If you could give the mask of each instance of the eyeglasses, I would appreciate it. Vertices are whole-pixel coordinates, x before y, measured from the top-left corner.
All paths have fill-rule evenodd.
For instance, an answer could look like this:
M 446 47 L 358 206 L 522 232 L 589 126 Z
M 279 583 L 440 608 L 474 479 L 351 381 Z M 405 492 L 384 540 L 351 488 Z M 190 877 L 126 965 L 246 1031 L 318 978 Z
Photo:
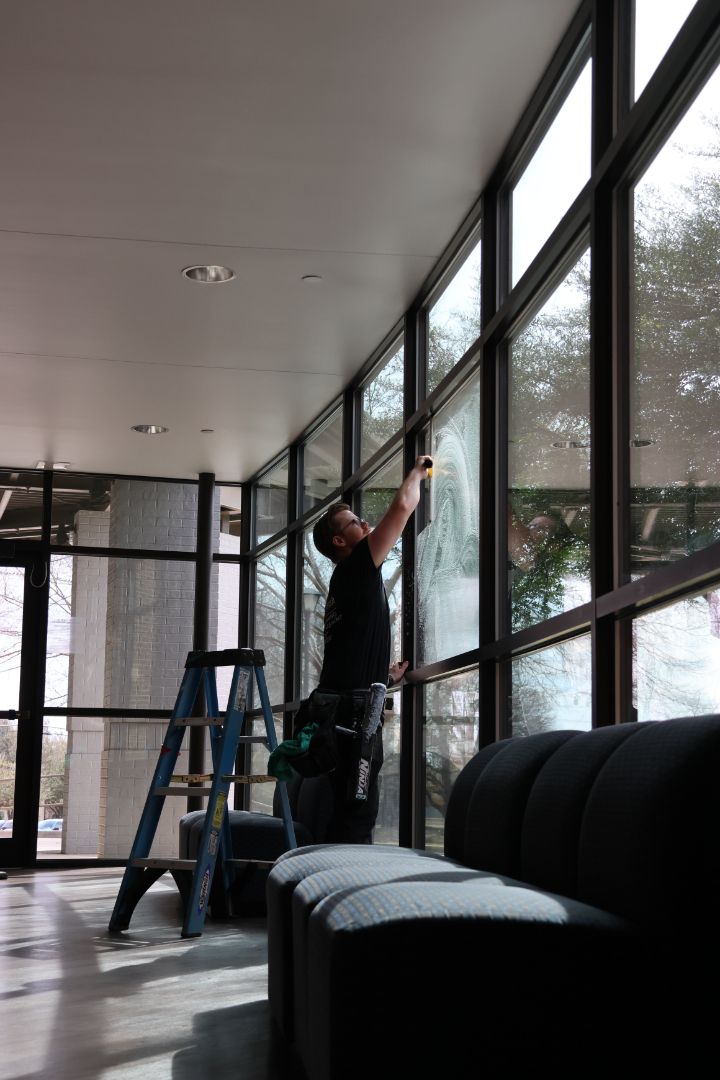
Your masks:
M 346 522 L 341 528 L 336 531 L 335 535 L 341 535 L 345 529 L 352 525 L 356 525 L 361 528 L 365 527 L 368 524 L 366 520 L 353 517 L 350 521 Z

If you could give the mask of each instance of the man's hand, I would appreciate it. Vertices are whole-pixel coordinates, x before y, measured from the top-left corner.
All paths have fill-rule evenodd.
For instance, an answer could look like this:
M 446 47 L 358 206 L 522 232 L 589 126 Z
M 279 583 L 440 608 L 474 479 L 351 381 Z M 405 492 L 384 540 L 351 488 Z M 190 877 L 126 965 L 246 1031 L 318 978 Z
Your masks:
M 408 661 L 403 661 L 401 662 L 397 662 L 392 665 L 389 670 L 389 675 L 392 682 L 388 685 L 393 686 L 398 684 L 401 682 L 406 670 L 408 666 Z

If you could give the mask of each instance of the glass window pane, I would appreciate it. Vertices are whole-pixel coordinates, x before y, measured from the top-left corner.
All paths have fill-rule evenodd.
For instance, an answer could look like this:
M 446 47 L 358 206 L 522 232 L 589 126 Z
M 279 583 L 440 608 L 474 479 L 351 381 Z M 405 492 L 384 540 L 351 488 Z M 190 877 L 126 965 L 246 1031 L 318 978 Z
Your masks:
M 426 685 L 423 691 L 423 750 L 425 805 L 425 845 L 427 849 L 441 851 L 444 847 L 444 822 L 450 791 L 459 772 L 477 751 L 479 722 L 479 683 L 477 670 Z
M 634 99 L 638 98 L 678 33 L 690 12 L 695 5 L 695 0 L 635 0 L 634 71 Z
M 107 558 L 62 555 L 51 558 L 50 572 L 51 597 L 48 634 L 48 670 L 45 695 L 46 705 L 61 705 L 169 709 L 174 706 L 188 652 L 192 647 L 195 564 L 167 560 Z
M 239 564 L 231 563 L 215 564 L 212 569 L 211 588 L 211 611 L 210 626 L 211 641 L 215 641 L 214 648 L 220 650 L 238 648 L 240 644 L 238 640 L 239 616 Z M 225 707 L 229 696 L 233 671 L 232 667 L 218 667 L 216 673 L 218 700 L 221 708 Z
M 43 724 L 40 794 L 38 821 L 37 843 L 36 847 L 38 858 L 51 858 L 63 852 L 64 826 L 64 805 L 66 778 L 66 763 L 68 759 L 68 738 L 65 721 L 61 719 L 46 717 Z M 91 857 L 96 856 L 96 843 L 83 853 Z
M 512 343 L 509 360 L 508 531 L 508 584 L 513 632 L 590 600 L 590 430 L 589 323 L 590 261 L 587 252 L 550 299 Z
M 631 541 L 630 574 L 641 575 L 659 565 L 677 560 L 720 539 L 720 379 L 717 344 L 720 325 L 716 292 L 720 227 L 720 70 L 713 76 L 634 189 L 634 276 L 631 337 L 632 381 L 630 420 Z
M 315 547 L 312 537 L 312 526 L 304 533 L 303 564 L 303 584 L 301 626 L 301 698 L 305 698 L 317 685 L 322 667 L 324 648 L 324 619 L 325 603 L 333 568 L 331 561 L 319 553 Z
M 219 518 L 215 520 L 219 527 L 219 531 L 215 544 L 215 551 L 222 554 L 239 554 L 240 550 L 241 515 L 241 488 L 233 486 L 217 486 L 216 491 L 216 497 L 219 504 Z
M 338 410 L 312 438 L 304 447 L 303 458 L 303 471 L 304 511 L 308 510 L 326 498 L 340 485 L 342 464 L 342 410 Z
M 512 285 L 519 280 L 590 177 L 591 163 L 591 62 L 588 61 L 569 92 L 543 139 L 512 191 Z
M 464 354 L 481 332 L 481 243 L 478 242 L 428 312 L 428 354 L 427 393 L 431 392 Z
M 717 677 L 720 666 L 720 590 L 716 589 L 705 594 L 691 598 L 637 618 L 633 622 L 633 699 L 637 721 L 647 721 L 720 712 L 720 682 Z
M 0 712 L 18 711 L 19 706 L 20 668 L 25 570 L 19 567 L 0 566 Z M 14 815 L 15 780 L 17 745 L 17 719 L 0 716 L 0 841 L 12 838 L 12 822 Z
M 9 540 L 15 542 L 26 539 L 37 540 L 41 539 L 42 522 L 43 476 L 42 472 L 24 472 L 0 470 L 0 540 Z
M 511 661 L 511 685 L 510 710 L 513 736 L 523 736 L 551 730 L 589 730 L 591 725 L 591 642 L 589 634 L 558 644 Z
M 288 484 L 289 461 L 286 457 L 282 462 L 260 480 L 255 486 L 255 542 L 259 543 L 285 528 L 287 524 Z
M 428 481 L 429 497 L 426 503 L 429 519 L 418 537 L 417 556 L 418 648 L 419 663 L 426 664 L 478 647 L 479 458 L 480 384 L 478 376 L 474 376 L 436 415 L 432 427 L 431 448 L 434 464 L 432 479 Z
M 273 803 L 277 785 L 270 783 L 248 785 L 250 789 L 250 810 L 273 815 Z M 250 750 L 250 773 L 257 775 L 266 774 L 269 754 L 267 747 L 262 744 L 252 744 Z M 255 736 L 266 736 L 266 730 L 263 717 L 252 719 L 250 733 Z M 283 742 L 283 715 L 280 713 L 273 716 L 273 720 L 276 738 L 278 743 Z
M 266 659 L 265 676 L 271 704 L 281 704 L 284 700 L 285 619 L 286 615 L 286 562 L 287 544 L 283 543 L 274 548 L 256 561 L 255 610 L 255 647 L 264 650 Z
M 365 462 L 399 430 L 403 417 L 403 366 L 404 350 L 402 344 L 385 361 L 373 377 L 362 389 L 361 437 L 361 464 Z
M 399 453 L 361 489 L 361 515 L 375 527 L 388 508 L 398 488 L 402 482 L 402 457 Z M 401 604 L 402 598 L 402 575 L 401 542 L 399 539 L 383 564 L 382 574 L 388 598 L 391 636 L 390 664 L 402 659 L 400 652 L 402 640 Z
M 114 479 L 107 477 L 56 472 L 53 477 L 52 526 L 52 542 L 63 545 L 159 550 L 196 551 L 198 484 L 148 480 Z
M 399 797 L 401 734 L 401 694 L 397 692 L 387 697 L 386 702 L 392 702 L 392 709 L 385 708 L 382 736 L 384 761 L 379 776 L 380 804 L 372 841 L 377 844 L 399 844 Z

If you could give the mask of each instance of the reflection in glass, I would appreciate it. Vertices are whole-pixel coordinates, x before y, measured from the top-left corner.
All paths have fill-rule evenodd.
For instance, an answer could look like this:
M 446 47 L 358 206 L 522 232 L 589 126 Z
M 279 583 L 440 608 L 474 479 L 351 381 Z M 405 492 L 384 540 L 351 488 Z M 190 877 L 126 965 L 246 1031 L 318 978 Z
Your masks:
M 318 552 L 313 542 L 312 527 L 305 531 L 303 553 L 303 584 L 301 626 L 301 697 L 305 698 L 317 684 L 322 667 L 324 647 L 324 620 L 325 602 L 333 569 L 332 562 Z
M 584 635 L 518 658 L 511 662 L 511 685 L 510 708 L 513 736 L 523 736 L 551 730 L 589 730 L 591 726 L 591 641 L 589 635 Z
M 25 571 L 22 567 L 0 566 L 0 712 L 17 711 L 19 707 L 20 669 Z M 14 814 L 15 771 L 17 746 L 17 719 L 0 717 L 0 840 L 12 838 L 12 821 Z
M 274 548 L 257 560 L 256 566 L 254 643 L 256 648 L 264 650 L 266 663 L 265 676 L 271 703 L 275 704 L 284 702 L 285 615 L 286 611 L 286 542 Z
M 425 803 L 425 845 L 427 849 L 442 851 L 444 844 L 444 820 L 450 791 L 458 774 L 478 749 L 479 703 L 479 685 L 477 672 L 473 671 L 426 685 L 423 692 L 424 707 L 423 724 L 423 750 Z
M 255 486 L 255 542 L 259 543 L 285 528 L 287 524 L 288 478 L 289 462 L 287 456 L 284 460 L 263 477 Z
M 513 632 L 590 600 L 590 452 L 589 311 L 590 260 L 587 252 L 537 315 L 512 343 L 508 369 L 509 394 L 508 499 L 508 584 Z
M 378 815 L 373 836 L 373 843 L 398 845 L 399 839 L 399 799 L 401 732 L 401 694 L 397 691 L 386 699 L 382 734 L 384 762 L 379 775 L 380 802 Z M 387 708 L 388 703 L 392 705 L 391 709 Z
M 431 392 L 464 354 L 480 334 L 481 326 L 481 300 L 480 285 L 481 263 L 481 244 L 479 240 L 428 313 L 428 353 L 427 394 Z
M 539 146 L 512 191 L 512 285 L 519 280 L 590 177 L 591 161 L 591 62 L 588 61 L 573 85 Z
M 637 618 L 633 622 L 633 701 L 638 721 L 647 721 L 720 712 L 720 682 L 717 677 L 720 666 L 720 590 L 716 589 Z
M 329 496 L 333 490 L 339 487 L 341 480 L 342 454 L 342 410 L 338 410 L 323 426 L 304 447 L 303 456 L 303 472 L 304 510 L 307 511 Z
M 634 99 L 637 99 L 667 51 L 695 4 L 695 0 L 635 0 L 634 67 Z
M 361 491 L 361 515 L 369 521 L 372 526 L 376 526 L 388 508 L 402 480 L 402 455 L 397 455 L 381 471 L 376 474 Z M 391 636 L 391 664 L 397 660 L 402 659 L 399 653 L 402 637 L 401 611 L 402 581 L 401 542 L 399 539 L 383 564 L 382 574 L 388 599 Z
M 362 390 L 361 437 L 361 464 L 365 462 L 399 430 L 403 416 L 403 364 L 404 350 L 401 344 L 386 360 Z
M 420 662 L 425 664 L 478 647 L 479 439 L 480 413 L 480 379 L 475 375 L 434 417 L 430 450 L 434 460 L 433 477 L 429 480 L 426 521 L 418 538 L 417 555 L 418 626 L 418 649 Z
M 720 315 L 715 288 L 718 272 L 717 254 L 720 249 L 720 74 L 717 70 L 634 189 L 634 258 L 630 456 L 631 506 L 630 575 L 641 575 L 659 565 L 679 559 L 720 539 L 720 379 L 717 342 L 720 331 Z
M 128 479 L 57 472 L 53 474 L 52 519 L 52 542 L 61 545 L 178 551 L 196 551 L 198 484 L 135 479 Z
M 37 541 L 41 538 L 42 530 L 43 472 L 24 472 L 0 470 L 0 540 L 9 540 L 15 542 L 28 539 Z

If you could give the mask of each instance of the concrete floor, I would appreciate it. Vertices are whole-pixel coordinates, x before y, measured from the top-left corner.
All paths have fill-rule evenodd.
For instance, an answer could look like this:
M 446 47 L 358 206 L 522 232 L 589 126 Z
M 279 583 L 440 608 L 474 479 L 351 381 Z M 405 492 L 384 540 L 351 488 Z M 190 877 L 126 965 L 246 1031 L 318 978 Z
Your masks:
M 181 912 L 177 890 L 169 875 L 162 877 L 140 901 L 128 932 L 110 937 L 106 928 L 118 892 L 122 870 L 97 868 L 89 870 L 13 872 L 0 885 L 0 1073 L 2 1080 L 81 1080 L 85 1078 L 171 1080 L 236 1077 L 241 1080 L 302 1080 L 303 1072 L 286 1046 L 273 1036 L 268 1013 L 265 919 L 256 918 L 214 923 L 208 918 L 201 938 L 183 940 L 180 936 Z

